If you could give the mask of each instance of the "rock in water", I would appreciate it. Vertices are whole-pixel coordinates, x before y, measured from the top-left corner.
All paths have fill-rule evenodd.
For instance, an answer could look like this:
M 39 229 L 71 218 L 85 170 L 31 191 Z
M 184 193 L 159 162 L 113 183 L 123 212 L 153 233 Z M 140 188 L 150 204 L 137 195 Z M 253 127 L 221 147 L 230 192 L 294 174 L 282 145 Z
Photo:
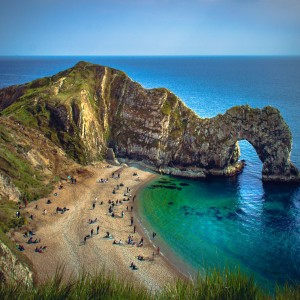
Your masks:
M 50 139 L 64 149 L 69 156 L 83 164 L 109 156 L 115 153 L 116 157 L 139 161 L 156 170 L 164 173 L 187 177 L 205 177 L 209 175 L 234 175 L 242 170 L 244 164 L 238 161 L 240 155 L 238 141 L 246 140 L 252 144 L 263 164 L 263 181 L 299 181 L 299 172 L 290 160 L 292 140 L 291 132 L 277 109 L 270 107 L 255 109 L 245 106 L 239 106 L 229 109 L 225 114 L 203 119 L 198 116 L 175 95 L 166 88 L 146 89 L 132 80 L 123 72 L 107 67 L 80 62 L 73 67 L 50 77 L 39 79 L 27 84 L 0 89 L 0 108 L 2 116 L 13 117 L 25 126 L 31 126 L 41 131 Z

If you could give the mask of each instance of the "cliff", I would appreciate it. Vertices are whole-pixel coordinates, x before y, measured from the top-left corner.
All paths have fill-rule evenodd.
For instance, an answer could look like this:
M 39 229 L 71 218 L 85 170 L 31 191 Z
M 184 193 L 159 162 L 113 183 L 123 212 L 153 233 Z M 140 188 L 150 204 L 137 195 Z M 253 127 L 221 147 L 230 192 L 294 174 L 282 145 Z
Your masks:
M 239 160 L 238 140 L 247 140 L 252 144 L 263 164 L 263 181 L 299 181 L 299 173 L 290 160 L 292 140 L 291 132 L 277 109 L 270 107 L 262 109 L 254 109 L 247 106 L 233 107 L 224 114 L 210 119 L 201 119 L 175 95 L 166 89 L 146 89 L 132 80 L 123 72 L 111 68 L 80 62 L 73 67 L 54 76 L 40 79 L 27 84 L 7 88 L 0 90 L 0 109 L 2 118 L 16 121 L 25 126 L 42 133 L 45 138 L 64 150 L 69 157 L 82 164 L 86 164 L 106 157 L 109 148 L 113 149 L 116 157 L 140 161 L 160 172 L 189 177 L 205 177 L 209 175 L 222 175 L 229 176 L 241 171 L 243 165 Z
M 22 285 L 26 284 L 29 288 L 33 286 L 33 275 L 32 271 L 28 267 L 31 263 L 26 257 L 19 253 L 14 249 L 11 241 L 4 235 L 0 228 L 0 284 L 3 283 L 7 284 L 12 283 L 17 283 Z

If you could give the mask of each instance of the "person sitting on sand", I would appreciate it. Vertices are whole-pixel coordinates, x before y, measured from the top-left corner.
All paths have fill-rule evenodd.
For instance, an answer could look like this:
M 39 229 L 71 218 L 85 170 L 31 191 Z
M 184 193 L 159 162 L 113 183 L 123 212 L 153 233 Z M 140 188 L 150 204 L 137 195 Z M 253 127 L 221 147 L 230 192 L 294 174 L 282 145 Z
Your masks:
M 143 261 L 144 259 L 145 258 L 141 255 L 138 255 L 138 260 Z
M 20 244 L 17 246 L 18 250 L 23 251 L 25 250 L 24 246 Z
M 138 269 L 134 263 L 132 262 L 130 266 L 133 270 L 137 270 Z
M 46 203 L 47 204 L 51 204 L 52 203 L 50 199 L 48 199 Z
M 36 251 L 34 252 L 43 253 L 43 247 L 36 247 L 35 250 Z
M 105 238 L 109 238 L 110 237 L 110 233 L 108 232 L 106 232 Z

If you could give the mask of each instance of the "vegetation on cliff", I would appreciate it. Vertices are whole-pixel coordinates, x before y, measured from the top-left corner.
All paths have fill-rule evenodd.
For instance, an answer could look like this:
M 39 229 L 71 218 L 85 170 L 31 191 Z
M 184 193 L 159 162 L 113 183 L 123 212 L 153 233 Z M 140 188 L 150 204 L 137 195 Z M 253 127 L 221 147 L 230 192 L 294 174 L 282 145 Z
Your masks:
M 127 158 L 142 161 L 155 169 L 166 173 L 192 177 L 205 177 L 209 175 L 232 175 L 240 171 L 241 167 L 238 162 L 239 154 L 237 141 L 245 139 L 252 144 L 263 164 L 263 180 L 276 181 L 299 181 L 299 173 L 290 160 L 292 140 L 290 130 L 277 109 L 270 107 L 255 109 L 245 106 L 234 107 L 223 114 L 210 119 L 202 119 L 186 106 L 176 95 L 164 88 L 146 89 L 126 76 L 123 72 L 111 68 L 80 62 L 73 67 L 48 78 L 38 79 L 30 83 L 0 90 L 0 116 L 16 120 L 24 126 L 37 130 L 47 139 L 63 150 L 72 159 L 81 164 L 85 164 L 104 158 L 109 147 L 113 149 L 117 157 Z

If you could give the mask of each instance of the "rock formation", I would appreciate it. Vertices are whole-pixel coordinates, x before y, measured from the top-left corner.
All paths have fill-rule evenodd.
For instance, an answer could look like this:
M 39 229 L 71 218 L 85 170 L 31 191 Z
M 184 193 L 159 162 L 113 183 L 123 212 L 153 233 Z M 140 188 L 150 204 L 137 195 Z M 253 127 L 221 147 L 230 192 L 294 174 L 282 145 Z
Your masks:
M 232 175 L 242 170 L 243 165 L 239 160 L 238 140 L 247 140 L 252 144 L 263 164 L 263 181 L 299 181 L 299 173 L 290 160 L 292 140 L 291 132 L 277 109 L 270 107 L 255 109 L 245 106 L 233 107 L 224 114 L 208 119 L 199 117 L 176 96 L 165 88 L 146 89 L 132 80 L 123 72 L 106 67 L 81 62 L 71 68 L 51 77 L 39 79 L 27 84 L 7 88 L 0 90 L 0 108 L 2 117 L 12 118 L 25 126 L 29 126 L 43 133 L 45 137 L 64 149 L 68 156 L 83 164 L 104 158 L 111 147 L 119 160 L 123 158 L 139 161 L 160 172 L 187 177 L 205 177 L 209 175 Z M 113 156 L 110 149 L 108 155 Z

